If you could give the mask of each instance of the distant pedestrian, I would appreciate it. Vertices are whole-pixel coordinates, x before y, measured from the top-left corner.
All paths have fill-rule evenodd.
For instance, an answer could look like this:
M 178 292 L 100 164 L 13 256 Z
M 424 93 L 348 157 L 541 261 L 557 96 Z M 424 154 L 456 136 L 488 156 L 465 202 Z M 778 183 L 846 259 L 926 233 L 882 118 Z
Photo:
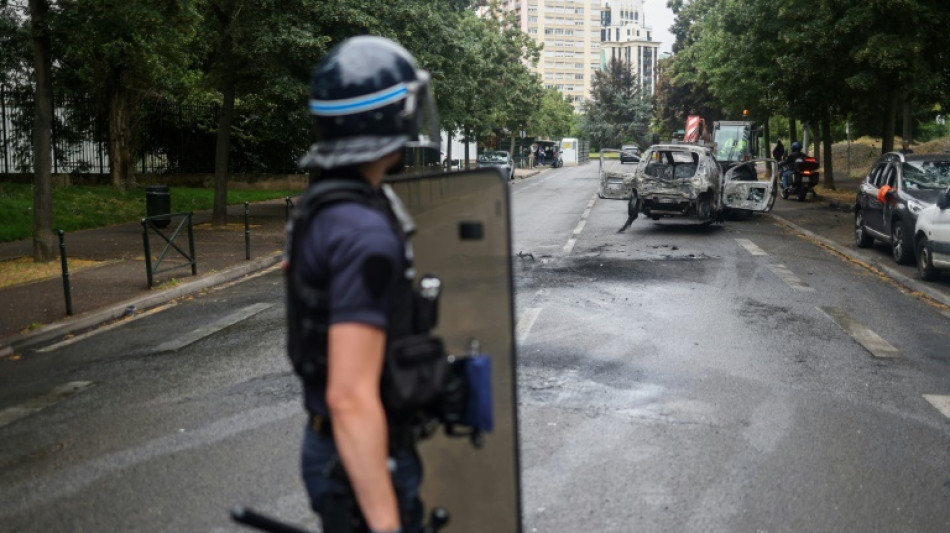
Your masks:
M 785 148 L 781 140 L 782 139 L 778 139 L 776 145 L 772 152 L 772 158 L 778 161 L 782 161 L 785 154 Z
M 538 149 L 538 164 L 540 165 L 544 165 L 545 155 L 544 149 L 539 144 Z
M 910 147 L 908 141 L 904 140 L 903 142 L 902 140 L 902 147 L 899 151 L 900 153 L 905 154 L 913 154 L 914 152 Z

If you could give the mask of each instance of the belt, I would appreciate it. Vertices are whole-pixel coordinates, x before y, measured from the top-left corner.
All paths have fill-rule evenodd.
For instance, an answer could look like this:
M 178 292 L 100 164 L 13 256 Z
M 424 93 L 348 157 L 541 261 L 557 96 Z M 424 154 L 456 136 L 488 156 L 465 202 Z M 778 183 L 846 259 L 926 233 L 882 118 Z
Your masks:
M 416 430 L 412 425 L 388 423 L 389 448 L 390 450 L 407 448 L 413 446 L 418 439 Z M 320 436 L 326 438 L 332 438 L 333 434 L 332 424 L 329 418 L 323 415 L 316 414 L 312 414 L 309 421 L 311 429 Z

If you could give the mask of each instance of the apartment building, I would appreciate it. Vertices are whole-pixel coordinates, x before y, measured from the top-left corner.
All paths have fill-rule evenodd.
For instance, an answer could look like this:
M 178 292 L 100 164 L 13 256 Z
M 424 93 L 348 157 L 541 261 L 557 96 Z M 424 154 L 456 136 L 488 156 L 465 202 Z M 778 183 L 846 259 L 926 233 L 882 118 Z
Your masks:
M 653 40 L 652 29 L 645 25 L 644 10 L 644 0 L 605 0 L 601 16 L 601 69 L 605 68 L 613 58 L 625 62 L 645 94 L 651 95 L 655 92 L 657 72 L 657 64 L 660 42 Z
M 541 57 L 536 69 L 545 87 L 554 88 L 574 102 L 575 109 L 579 109 L 580 103 L 590 95 L 593 74 L 604 67 L 611 57 L 624 58 L 651 95 L 655 87 L 656 57 L 659 43 L 651 41 L 651 30 L 643 26 L 643 0 L 502 0 L 498 3 L 503 10 L 516 13 L 522 31 L 544 45 Z
M 545 87 L 554 88 L 573 101 L 576 109 L 590 93 L 593 73 L 600 69 L 601 61 L 600 40 L 601 0 L 503 0 L 499 3 L 502 9 L 518 14 L 521 30 L 545 45 L 536 69 Z

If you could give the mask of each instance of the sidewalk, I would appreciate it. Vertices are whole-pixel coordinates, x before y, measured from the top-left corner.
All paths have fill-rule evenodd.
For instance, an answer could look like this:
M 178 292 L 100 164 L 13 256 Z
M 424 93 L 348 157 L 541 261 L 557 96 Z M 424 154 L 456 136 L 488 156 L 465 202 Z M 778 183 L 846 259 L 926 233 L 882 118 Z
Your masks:
M 153 288 L 148 290 L 141 225 L 136 223 L 66 234 L 67 257 L 71 259 L 92 259 L 104 261 L 103 265 L 70 273 L 73 316 L 66 315 L 62 276 L 26 284 L 0 288 L 0 357 L 26 352 L 32 348 L 142 312 L 154 307 L 275 266 L 279 263 L 284 244 L 285 214 L 284 199 L 250 205 L 250 238 L 251 260 L 245 259 L 244 206 L 230 206 L 228 229 L 211 229 L 209 212 L 194 213 L 194 236 L 198 275 L 193 277 L 189 266 L 156 274 Z M 849 208 L 853 201 L 835 202 L 827 198 L 802 202 L 778 198 L 770 216 L 792 229 L 857 262 L 871 266 L 909 290 L 923 294 L 942 304 L 950 306 L 950 284 L 945 280 L 934 283 L 920 282 L 913 266 L 897 266 L 880 245 L 866 250 L 858 250 L 853 243 L 853 216 Z M 31 240 L 0 244 L 0 261 L 31 255 Z M 516 169 L 516 180 L 530 178 L 547 169 Z M 150 234 L 153 256 L 160 252 L 165 243 L 156 235 Z M 182 265 L 181 255 L 171 249 L 161 270 L 174 261 Z M 187 251 L 187 240 L 184 234 L 174 241 Z M 844 184 L 839 190 L 852 187 L 856 184 Z M 170 234 L 175 223 L 165 230 Z
M 34 346 L 84 331 L 273 266 L 279 262 L 284 243 L 285 201 L 281 199 L 250 205 L 250 260 L 246 259 L 243 205 L 229 206 L 227 229 L 212 229 L 210 211 L 193 213 L 193 230 L 197 276 L 193 276 L 190 266 L 181 254 L 170 248 L 153 279 L 153 288 L 148 288 L 142 225 L 134 223 L 65 234 L 67 258 L 103 261 L 102 265 L 69 273 L 73 316 L 67 316 L 62 275 L 36 282 L 0 288 L 0 356 L 24 352 Z M 0 243 L 0 261 L 32 256 L 32 240 Z M 149 237 L 153 258 L 160 254 L 166 243 L 159 235 L 150 231 Z M 173 243 L 188 252 L 187 234 L 184 228 Z M 171 225 L 161 230 L 170 237 L 180 219 L 173 219 Z

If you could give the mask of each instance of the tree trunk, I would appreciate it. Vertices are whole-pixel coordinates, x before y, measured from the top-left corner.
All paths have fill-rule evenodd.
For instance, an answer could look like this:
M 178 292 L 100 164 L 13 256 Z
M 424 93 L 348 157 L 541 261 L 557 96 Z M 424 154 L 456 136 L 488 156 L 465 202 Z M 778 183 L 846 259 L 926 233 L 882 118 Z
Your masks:
M 233 39 L 231 28 L 234 21 L 234 5 L 230 4 L 230 10 L 223 21 L 219 52 L 222 69 L 222 106 L 219 117 L 215 158 L 214 200 L 213 204 L 212 225 L 216 227 L 225 227 L 227 222 L 227 202 L 229 159 L 231 128 L 234 112 L 235 90 Z
M 760 151 L 764 149 L 765 155 L 757 154 L 758 157 L 764 157 L 768 158 L 771 157 L 771 152 L 772 150 L 769 123 L 769 119 L 770 118 L 766 117 L 763 126 L 763 130 L 764 148 L 760 146 Z
M 830 110 L 826 107 L 823 111 L 821 123 L 821 136 L 824 154 L 824 183 L 825 187 L 831 190 L 836 189 L 834 178 L 833 160 L 832 153 L 831 124 L 831 119 Z
M 120 188 L 134 185 L 132 162 L 134 121 L 132 98 L 128 91 L 121 82 L 125 75 L 120 72 L 115 75 L 117 81 L 112 88 L 109 100 L 109 158 L 111 183 L 113 187 Z
M 797 127 L 796 122 L 794 118 L 789 118 L 789 149 L 790 151 L 791 142 L 798 140 L 797 133 Z
M 49 3 L 45 0 L 29 0 L 33 46 L 34 72 L 36 87 L 34 109 L 34 119 L 32 135 L 34 176 L 33 219 L 33 258 L 35 262 L 49 262 L 55 258 L 56 240 L 52 230 L 52 188 L 51 183 L 52 149 L 51 144 L 53 105 L 52 99 L 51 62 L 51 48 L 48 21 Z
M 882 154 L 893 151 L 894 149 L 894 139 L 896 124 L 896 114 L 900 96 L 898 91 L 892 88 L 887 91 L 887 98 L 883 124 L 882 139 Z
M 913 135 L 912 106 L 910 94 L 908 93 L 904 95 L 903 108 L 902 139 L 905 142 L 910 143 L 913 139 Z
M 469 168 L 469 137 L 470 133 L 466 129 L 463 141 L 464 143 L 465 168 L 467 171 Z
M 446 157 L 445 157 L 447 168 L 451 168 L 452 159 L 452 155 L 453 133 L 450 128 L 446 133 Z
M 817 125 L 812 126 L 814 151 L 814 156 L 819 166 L 821 163 L 822 138 L 821 131 L 822 125 L 820 120 Z

